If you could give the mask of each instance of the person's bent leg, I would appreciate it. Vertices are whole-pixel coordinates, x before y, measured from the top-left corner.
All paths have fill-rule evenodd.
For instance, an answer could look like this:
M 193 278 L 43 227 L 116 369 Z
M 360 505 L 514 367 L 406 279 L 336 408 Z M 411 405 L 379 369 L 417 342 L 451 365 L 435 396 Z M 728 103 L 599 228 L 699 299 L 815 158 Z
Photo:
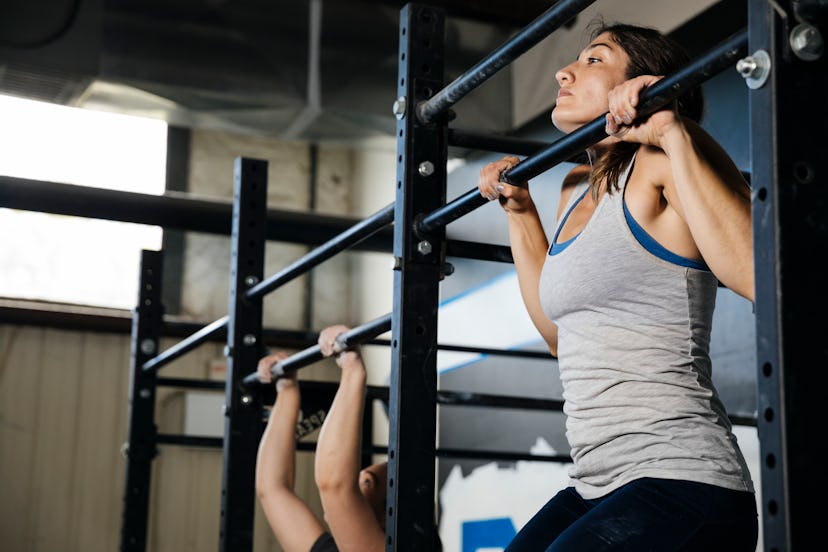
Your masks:
M 589 510 L 590 505 L 578 495 L 573 488 L 569 487 L 560 491 L 551 499 L 524 525 L 503 552 L 537 552 L 545 550 L 556 538 L 560 534 Z
M 704 524 L 696 534 L 692 535 L 684 545 L 678 549 L 682 552 L 691 552 L 699 550 L 715 552 L 755 552 L 758 541 L 758 515 L 756 507 L 756 498 L 752 493 L 737 491 L 714 487 L 714 495 L 711 501 L 711 511 Z
M 630 483 L 598 501 L 597 505 L 566 530 L 547 548 L 547 552 L 569 552 L 573 550 L 588 550 L 592 552 L 624 551 L 647 552 L 686 552 L 698 550 L 709 552 L 724 550 L 731 552 L 755 552 L 758 529 L 754 497 L 749 493 L 730 490 L 710 485 L 684 481 L 644 478 Z

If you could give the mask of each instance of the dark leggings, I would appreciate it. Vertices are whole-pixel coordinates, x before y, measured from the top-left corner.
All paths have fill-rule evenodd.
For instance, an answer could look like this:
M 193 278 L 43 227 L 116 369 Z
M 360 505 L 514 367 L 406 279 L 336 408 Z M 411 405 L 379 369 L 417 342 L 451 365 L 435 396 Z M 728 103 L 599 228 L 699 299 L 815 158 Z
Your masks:
M 585 501 L 571 486 L 559 492 L 525 525 L 506 548 L 504 552 L 597 552 L 606 551 L 665 552 L 716 552 L 755 552 L 758 538 L 758 521 L 754 494 L 695 482 L 649 478 L 643 478 L 629 483 L 604 497 Z

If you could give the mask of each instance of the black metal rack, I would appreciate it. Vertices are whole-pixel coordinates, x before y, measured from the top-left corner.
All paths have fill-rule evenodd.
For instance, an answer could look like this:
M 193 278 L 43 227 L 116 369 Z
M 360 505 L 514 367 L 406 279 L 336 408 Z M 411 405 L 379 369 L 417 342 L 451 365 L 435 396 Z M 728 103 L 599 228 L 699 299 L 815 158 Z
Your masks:
M 584 147 L 604 138 L 603 122 L 597 120 L 551 145 L 448 129 L 448 110 L 455 102 L 593 2 L 562 0 L 486 59 L 446 87 L 443 82 L 443 13 L 439 8 L 408 3 L 400 13 L 397 103 L 397 170 L 395 202 L 365 221 L 273 211 L 265 207 L 266 163 L 248 159 L 237 159 L 234 203 L 195 200 L 184 195 L 146 196 L 0 176 L 0 204 L 7 207 L 160 225 L 168 228 L 227 234 L 232 231 L 232 271 L 228 316 L 206 325 L 169 350 L 158 355 L 158 340 L 165 325 L 160 297 L 161 252 L 143 252 L 140 291 L 133 319 L 128 448 L 120 549 L 145 550 L 150 469 L 158 444 L 218 445 L 218 440 L 158 435 L 153 418 L 157 385 L 203 385 L 158 377 L 157 369 L 202 343 L 226 335 L 228 363 L 224 457 L 221 550 L 252 550 L 254 452 L 261 433 L 261 396 L 250 389 L 255 363 L 262 353 L 261 296 L 344 249 L 392 251 L 395 259 L 393 311 L 358 335 L 362 343 L 391 330 L 392 378 L 387 392 L 390 426 L 388 446 L 371 450 L 388 453 L 390 486 L 387 531 L 387 550 L 428 550 L 434 538 L 434 461 L 448 455 L 515 459 L 510 453 L 436 450 L 436 405 L 455 404 L 554 409 L 556 405 L 525 400 L 437 392 L 436 372 L 438 283 L 445 275 L 447 255 L 510 262 L 508 248 L 445 239 L 445 225 L 486 203 L 475 190 L 446 203 L 446 162 L 448 145 L 510 149 L 531 157 L 504 176 L 523 181 L 577 155 Z M 825 32 L 825 2 L 818 0 L 748 1 L 748 29 L 732 36 L 682 70 L 665 78 L 646 95 L 645 109 L 656 109 L 748 55 L 767 62 L 767 80 L 751 86 L 750 103 L 757 333 L 758 421 L 736 416 L 734 423 L 757 424 L 761 446 L 764 549 L 776 552 L 804 549 L 821 539 L 821 511 L 809 501 L 828 490 L 828 473 L 823 466 L 823 444 L 813 428 L 828 377 L 828 354 L 818 321 L 828 310 L 824 279 L 813 263 L 828 239 L 828 188 L 821 159 L 828 134 L 828 71 L 825 54 L 813 57 L 803 25 Z M 297 240 L 321 247 L 267 281 L 261 271 L 265 239 Z M 297 363 L 319 360 L 313 350 Z M 262 232 L 249 233 L 251 220 Z

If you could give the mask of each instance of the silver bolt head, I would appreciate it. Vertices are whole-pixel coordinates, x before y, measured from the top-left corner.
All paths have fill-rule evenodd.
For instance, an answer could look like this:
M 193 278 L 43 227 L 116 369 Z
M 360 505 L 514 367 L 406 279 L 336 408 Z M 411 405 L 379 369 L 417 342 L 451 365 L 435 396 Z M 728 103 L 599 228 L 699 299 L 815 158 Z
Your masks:
M 246 394 L 241 396 L 241 403 L 245 405 L 247 405 L 251 404 L 253 400 L 251 396 Z
M 432 251 L 432 246 L 430 242 L 426 240 L 421 240 L 417 245 L 417 251 L 422 255 L 429 255 Z
M 257 276 L 253 275 L 249 275 L 245 277 L 244 282 L 246 286 L 251 287 L 255 285 L 259 282 L 259 278 Z
M 808 23 L 801 23 L 792 30 L 789 38 L 789 42 L 794 53 L 801 59 L 807 61 L 813 61 L 820 58 L 824 51 L 824 42 L 818 28 Z
M 434 165 L 429 161 L 424 161 L 419 164 L 418 171 L 421 176 L 425 177 L 429 176 L 434 173 Z
M 738 61 L 736 65 L 736 70 L 741 74 L 749 88 L 754 89 L 762 87 L 769 78 L 771 69 L 771 60 L 769 54 L 763 50 L 757 50 L 753 54 Z
M 247 334 L 243 336 L 243 344 L 247 346 L 249 346 L 254 345 L 257 341 L 257 337 L 251 334 Z
M 753 57 L 749 56 L 748 57 L 741 59 L 737 62 L 736 68 L 739 73 L 745 78 L 751 77 L 758 67 L 758 65 Z
M 156 350 L 156 345 L 155 340 L 149 338 L 143 339 L 140 343 L 140 349 L 143 354 L 148 355 L 154 354 Z
M 150 390 L 146 388 L 142 388 L 139 392 L 139 397 L 143 399 L 147 399 L 151 397 L 152 395 L 151 391 Z
M 397 119 L 400 120 L 405 116 L 407 101 L 405 96 L 400 96 L 394 101 L 393 106 L 393 112 Z

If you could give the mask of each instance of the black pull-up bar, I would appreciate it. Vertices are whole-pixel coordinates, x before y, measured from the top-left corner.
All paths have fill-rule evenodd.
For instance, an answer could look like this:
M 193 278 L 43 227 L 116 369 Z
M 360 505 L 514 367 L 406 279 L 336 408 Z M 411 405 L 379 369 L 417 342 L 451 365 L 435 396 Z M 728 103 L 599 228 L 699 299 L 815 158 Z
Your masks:
M 366 219 L 313 250 L 276 274 L 248 290 L 246 294 L 246 299 L 255 299 L 263 296 L 342 251 L 349 248 L 377 232 L 394 221 L 394 204 L 393 202 L 370 217 Z
M 642 97 L 638 107 L 639 117 L 648 115 L 656 111 L 694 87 L 699 85 L 730 66 L 745 53 L 747 46 L 747 30 L 742 30 L 676 72 L 660 80 L 648 89 Z M 503 173 L 502 180 L 511 184 L 524 182 L 539 175 L 560 163 L 566 161 L 607 136 L 605 129 L 605 116 L 603 115 L 558 140 L 548 147 Z M 422 218 L 416 230 L 422 234 L 431 233 L 483 205 L 489 201 L 475 188 Z
M 392 203 L 368 218 L 360 222 L 311 251 L 272 277 L 260 283 L 247 291 L 246 298 L 251 299 L 258 298 L 299 276 L 342 251 L 364 240 L 378 232 L 393 221 L 394 213 L 394 204 Z M 145 371 L 155 370 L 188 352 L 226 328 L 229 318 L 225 316 L 209 324 L 197 332 L 144 363 L 142 367 Z
M 168 349 L 145 362 L 142 366 L 142 370 L 149 372 L 156 370 L 166 364 L 192 350 L 202 343 L 208 341 L 216 334 L 226 329 L 229 317 L 225 316 L 205 326 L 201 329 Z
M 449 145 L 452 146 L 483 151 L 506 153 L 528 156 L 534 155 L 550 146 L 550 142 L 527 139 L 511 136 L 449 128 L 447 136 Z M 574 163 L 584 163 L 587 159 L 586 153 L 582 152 L 569 160 Z
M 508 65 L 557 29 L 571 20 L 596 0 L 560 0 L 514 36 L 431 98 L 417 106 L 416 115 L 421 122 L 429 123 L 500 70 Z
M 336 336 L 336 349 L 343 351 L 365 342 L 391 330 L 392 320 L 392 313 L 381 317 Z M 295 370 L 312 364 L 325 358 L 319 345 L 314 345 L 294 354 L 287 358 L 278 362 L 271 367 L 271 375 L 275 378 L 283 375 L 288 370 Z M 246 376 L 241 383 L 245 386 L 249 386 L 261 383 L 258 378 L 258 374 L 254 372 Z

